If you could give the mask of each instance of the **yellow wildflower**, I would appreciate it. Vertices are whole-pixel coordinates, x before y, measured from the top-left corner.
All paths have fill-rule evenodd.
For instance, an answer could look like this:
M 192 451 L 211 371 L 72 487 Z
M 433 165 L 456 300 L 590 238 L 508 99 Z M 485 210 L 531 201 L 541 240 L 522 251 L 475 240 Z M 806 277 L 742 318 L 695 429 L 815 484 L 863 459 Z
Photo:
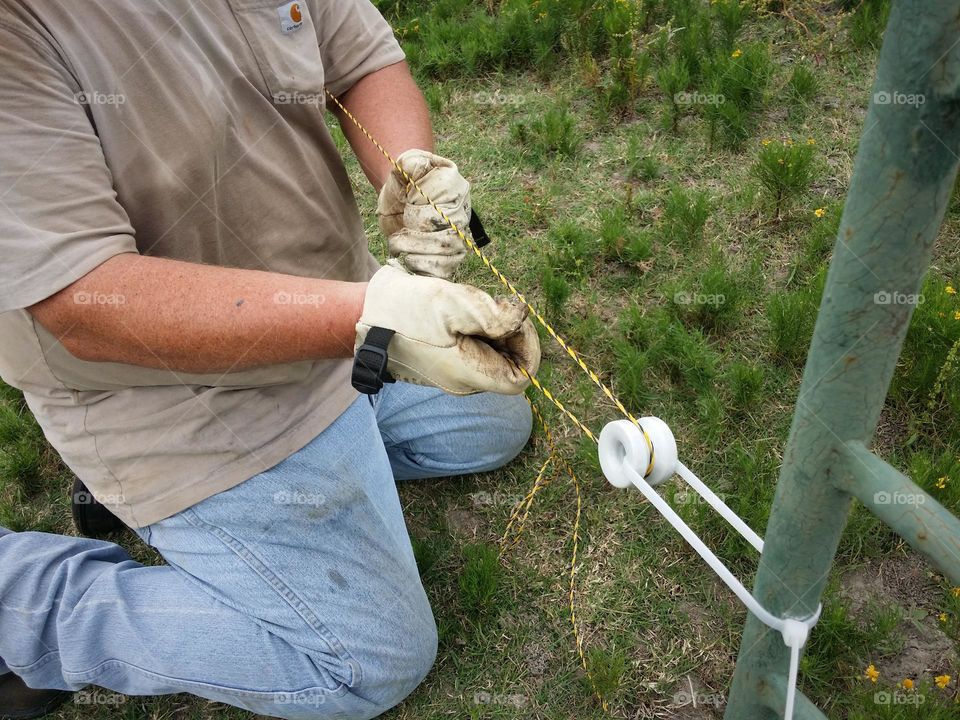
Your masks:
M 960 310 L 954 312 L 954 319 L 956 320 L 960 320 Z
M 946 476 L 941 476 L 936 482 L 936 487 L 939 489 L 945 489 L 948 479 Z
M 942 623 L 946 623 L 948 618 L 948 617 L 947 613 L 943 612 L 941 612 L 938 616 L 939 621 Z
M 763 139 L 762 138 L 761 143 L 763 146 L 769 146 L 772 141 L 769 139 Z
M 879 671 L 875 667 L 872 663 L 865 669 L 865 678 L 869 679 L 871 682 L 876 683 L 880 675 Z
M 742 51 L 740 48 L 736 48 L 731 55 L 732 58 L 738 58 L 742 55 Z
M 810 136 L 807 140 L 807 144 L 810 145 L 815 145 L 816 143 L 815 139 L 811 137 Z
M 949 684 L 951 680 L 951 676 L 946 674 L 942 675 L 934 677 L 935 684 L 941 689 L 946 688 Z
M 909 691 L 913 690 L 914 686 L 914 682 L 911 678 L 906 678 L 900 682 L 900 686 L 905 690 Z
M 817 218 L 823 218 L 825 215 L 825 209 L 821 207 L 815 209 L 814 213 Z
M 953 587 L 951 591 L 954 596 L 960 598 L 960 586 L 956 587 Z
M 958 292 L 957 291 L 953 286 L 948 284 L 946 287 L 945 291 L 947 294 L 954 295 Z

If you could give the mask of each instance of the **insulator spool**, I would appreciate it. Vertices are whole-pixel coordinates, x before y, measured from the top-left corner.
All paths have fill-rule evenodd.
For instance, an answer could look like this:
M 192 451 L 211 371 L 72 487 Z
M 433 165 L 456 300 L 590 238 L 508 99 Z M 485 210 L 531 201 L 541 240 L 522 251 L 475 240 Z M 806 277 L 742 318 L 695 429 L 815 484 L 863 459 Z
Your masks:
M 653 486 L 659 485 L 675 474 L 678 461 L 677 445 L 673 434 L 668 425 L 658 417 L 641 417 L 638 422 L 643 431 L 627 419 L 613 421 L 605 425 L 599 437 L 599 458 L 603 473 L 614 486 L 624 489 L 633 483 L 622 468 L 626 464 Z M 650 444 L 653 448 L 653 464 L 650 468 Z M 644 431 L 650 441 L 649 445 L 644 435 Z

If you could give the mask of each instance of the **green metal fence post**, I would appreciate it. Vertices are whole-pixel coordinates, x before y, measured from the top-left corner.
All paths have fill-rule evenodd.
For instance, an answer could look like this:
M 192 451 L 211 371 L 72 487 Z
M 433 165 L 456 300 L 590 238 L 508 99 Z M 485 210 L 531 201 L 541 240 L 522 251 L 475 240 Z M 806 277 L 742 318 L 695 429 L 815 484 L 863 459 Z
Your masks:
M 960 524 L 941 507 L 923 502 L 924 512 L 896 513 L 884 504 L 882 492 L 919 492 L 911 483 L 865 450 L 872 439 L 934 243 L 955 181 L 960 146 L 960 0 L 895 0 L 880 56 L 874 90 L 798 398 L 753 594 L 769 611 L 781 616 L 806 617 L 816 611 L 847 519 L 852 494 L 856 494 L 955 579 L 960 578 Z M 789 655 L 780 635 L 748 616 L 725 715 L 726 720 L 779 718 L 783 711 Z M 798 696 L 797 718 L 824 717 L 812 704 Z

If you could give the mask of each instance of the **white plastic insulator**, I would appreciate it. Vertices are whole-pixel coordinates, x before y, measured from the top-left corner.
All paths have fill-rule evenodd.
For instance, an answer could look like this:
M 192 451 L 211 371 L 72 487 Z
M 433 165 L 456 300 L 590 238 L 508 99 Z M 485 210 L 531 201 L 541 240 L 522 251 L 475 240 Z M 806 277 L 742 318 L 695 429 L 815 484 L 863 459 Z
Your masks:
M 763 540 L 712 491 L 678 460 L 676 444 L 673 434 L 664 422 L 654 417 L 645 417 L 638 421 L 654 446 L 654 462 L 649 477 L 643 477 L 650 465 L 650 451 L 643 433 L 631 421 L 621 420 L 608 423 L 601 432 L 598 445 L 601 467 L 609 482 L 619 488 L 636 487 L 641 493 L 734 593 L 751 613 L 767 626 L 780 632 L 790 652 L 790 659 L 784 720 L 793 720 L 800 651 L 805 644 L 811 629 L 818 621 L 822 606 L 810 617 L 803 619 L 777 617 L 765 609 L 738 579 L 653 487 L 677 473 L 755 547 L 759 553 L 763 551 Z
M 629 474 L 625 472 L 624 465 L 628 466 L 643 478 L 650 466 L 650 448 L 642 432 L 630 421 L 625 419 L 611 422 L 604 427 L 599 438 L 599 457 L 602 471 L 609 481 L 618 488 L 630 487 L 633 483 Z M 654 450 L 653 466 L 649 475 L 645 479 L 652 486 L 659 485 L 673 476 L 677 469 L 678 459 L 677 446 L 673 433 L 665 422 L 655 417 L 643 417 L 637 421 L 646 433 Z

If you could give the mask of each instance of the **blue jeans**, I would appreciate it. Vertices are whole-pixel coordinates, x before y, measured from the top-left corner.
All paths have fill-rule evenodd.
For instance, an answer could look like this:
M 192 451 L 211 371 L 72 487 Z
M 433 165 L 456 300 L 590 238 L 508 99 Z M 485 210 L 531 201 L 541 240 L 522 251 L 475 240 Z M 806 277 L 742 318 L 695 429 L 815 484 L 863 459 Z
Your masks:
M 92 684 L 135 696 L 186 692 L 263 714 L 287 718 L 372 718 L 398 703 L 420 683 L 430 669 L 436 653 L 436 627 L 418 573 L 394 481 L 485 471 L 505 464 L 522 449 L 530 433 L 530 412 L 523 398 L 484 394 L 460 398 L 398 382 L 372 398 L 362 396 L 310 444 L 273 468 L 137 533 L 164 556 L 167 565 L 149 567 L 135 562 L 115 543 L 41 533 L 0 531 L 0 672 L 13 671 L 32 687 L 76 689 Z

